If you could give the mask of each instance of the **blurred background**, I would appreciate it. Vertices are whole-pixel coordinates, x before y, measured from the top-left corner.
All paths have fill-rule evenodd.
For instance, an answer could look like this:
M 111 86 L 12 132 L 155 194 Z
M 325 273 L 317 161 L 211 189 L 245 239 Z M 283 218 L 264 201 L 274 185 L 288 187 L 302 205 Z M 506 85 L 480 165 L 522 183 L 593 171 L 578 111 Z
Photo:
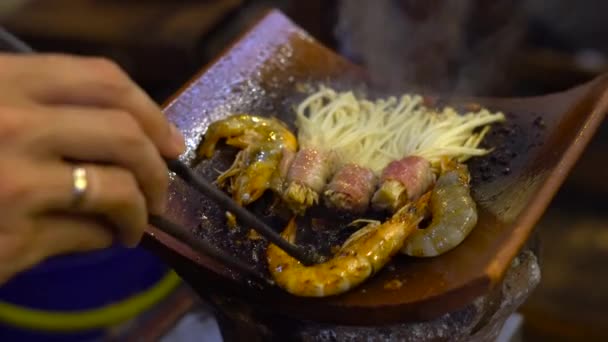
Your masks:
M 270 8 L 278 8 L 317 39 L 351 60 L 368 68 L 379 85 L 393 90 L 416 89 L 468 94 L 500 96 L 528 96 L 563 90 L 591 79 L 608 70 L 608 2 L 600 0 L 494 0 L 381 0 L 375 1 L 289 0 L 0 0 L 0 23 L 39 50 L 105 56 L 116 61 L 146 90 L 159 102 L 165 101 L 202 67 L 211 61 Z M 608 340 L 608 274 L 603 266 L 608 259 L 608 182 L 602 178 L 607 169 L 608 128 L 605 122 L 538 226 L 542 249 L 542 282 L 520 312 L 524 315 L 523 340 Z M 122 336 L 142 336 L 144 331 L 151 339 L 166 335 L 189 312 L 198 312 L 198 322 L 207 322 L 199 302 L 186 290 L 179 290 L 147 316 L 116 333 Z

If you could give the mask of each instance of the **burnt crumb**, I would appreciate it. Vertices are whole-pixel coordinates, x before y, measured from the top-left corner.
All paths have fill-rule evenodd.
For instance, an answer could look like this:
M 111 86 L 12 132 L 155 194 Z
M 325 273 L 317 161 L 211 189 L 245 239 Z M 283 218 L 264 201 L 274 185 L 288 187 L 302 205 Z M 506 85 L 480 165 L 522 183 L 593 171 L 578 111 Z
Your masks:
M 502 166 L 506 166 L 509 165 L 510 160 L 511 156 L 510 155 L 505 153 L 500 153 L 502 154 L 495 155 L 491 155 L 489 158 L 491 163 L 497 164 Z
M 539 128 L 543 129 L 546 128 L 546 125 L 543 118 L 541 116 L 537 116 L 534 120 L 533 122 L 533 126 Z
M 504 151 L 505 156 L 510 157 L 508 158 L 513 158 L 517 157 L 517 153 L 507 148 L 505 148 Z
M 255 252 L 255 250 L 252 250 L 251 257 L 251 261 L 252 259 L 254 263 L 258 263 L 259 261 L 259 257 L 258 253 Z
M 490 167 L 489 162 L 488 160 L 482 160 L 479 164 L 479 165 L 478 169 L 483 172 L 488 171 L 490 171 Z
M 261 283 L 260 281 L 248 278 L 246 280 L 247 287 L 254 289 L 261 290 L 265 289 L 265 288 L 269 285 L 265 283 Z
M 400 289 L 403 285 L 403 282 L 397 279 L 394 279 L 384 284 L 384 289 L 389 290 L 396 290 Z
M 489 181 L 494 178 L 489 174 L 485 173 L 480 176 L 481 180 L 485 182 Z
M 328 224 L 327 220 L 320 218 L 315 218 L 311 220 L 311 229 L 315 231 L 321 231 L 328 228 Z
M 258 240 L 263 238 L 258 232 L 252 229 L 250 229 L 248 236 L 249 239 L 252 240 Z
M 480 111 L 482 108 L 482 106 L 480 104 L 476 103 L 469 103 L 464 105 L 464 109 L 467 111 L 476 113 Z
M 441 103 L 439 103 L 440 101 L 436 98 L 435 98 L 428 96 L 423 96 L 422 99 L 422 105 L 428 108 L 436 107 Z
M 511 173 L 511 169 L 508 167 L 507 167 L 503 169 L 502 172 L 505 175 L 507 175 Z
M 491 141 L 493 136 L 495 138 L 506 137 L 511 137 L 516 135 L 520 131 L 520 127 L 516 124 L 510 122 L 507 114 L 507 122 L 502 124 L 494 125 L 488 135 L 488 138 L 483 140 L 487 143 L 488 139 Z
M 486 182 L 494 178 L 494 175 L 492 171 L 492 168 L 488 159 L 482 159 L 478 164 L 476 170 L 474 168 L 472 171 L 472 175 L 475 180 L 475 176 L 477 175 L 482 181 Z

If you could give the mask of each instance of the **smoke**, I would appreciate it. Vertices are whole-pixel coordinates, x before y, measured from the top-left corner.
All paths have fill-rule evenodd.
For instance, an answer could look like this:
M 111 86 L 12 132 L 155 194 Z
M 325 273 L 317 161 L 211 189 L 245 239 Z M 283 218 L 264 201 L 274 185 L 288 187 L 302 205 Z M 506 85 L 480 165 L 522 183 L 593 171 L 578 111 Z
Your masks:
M 515 4 L 519 1 L 505 0 L 486 1 L 481 0 L 404 0 L 350 1 L 342 0 L 339 6 L 339 22 L 335 33 L 342 44 L 343 53 L 362 63 L 369 71 L 375 83 L 391 91 L 441 92 L 455 94 L 486 94 L 506 82 L 507 65 L 521 40 L 526 27 L 522 23 L 523 17 Z

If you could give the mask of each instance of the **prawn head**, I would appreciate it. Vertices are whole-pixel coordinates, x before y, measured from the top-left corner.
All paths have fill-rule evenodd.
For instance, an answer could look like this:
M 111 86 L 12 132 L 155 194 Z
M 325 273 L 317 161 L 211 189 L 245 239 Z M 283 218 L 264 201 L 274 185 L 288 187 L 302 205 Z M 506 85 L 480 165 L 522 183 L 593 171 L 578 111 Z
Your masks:
M 261 117 L 244 114 L 237 114 L 210 124 L 203 142 L 198 149 L 198 155 L 207 158 L 211 157 L 219 140 L 226 139 L 226 144 L 241 149 L 231 167 L 220 175 L 217 179 L 219 185 L 224 186 L 229 182 L 229 189 L 235 201 L 241 205 L 246 205 L 258 200 L 267 189 L 278 187 L 282 182 L 281 164 L 297 150 L 297 142 L 295 136 L 289 131 L 286 125 L 277 119 Z

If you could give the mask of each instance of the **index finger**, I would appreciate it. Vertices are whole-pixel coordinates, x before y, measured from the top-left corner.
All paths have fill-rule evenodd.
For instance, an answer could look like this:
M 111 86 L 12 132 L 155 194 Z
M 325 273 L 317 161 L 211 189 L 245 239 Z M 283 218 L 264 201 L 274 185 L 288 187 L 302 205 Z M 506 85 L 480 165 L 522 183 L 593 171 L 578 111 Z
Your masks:
M 14 63 L 11 72 L 19 73 L 16 78 L 20 81 L 18 86 L 25 90 L 35 101 L 45 104 L 53 104 L 90 106 L 123 110 L 131 114 L 138 122 L 144 131 L 156 145 L 163 156 L 170 158 L 175 158 L 185 150 L 183 138 L 177 129 L 169 123 L 159 107 L 117 64 L 107 59 L 50 54 L 42 55 L 15 56 L 13 57 L 5 55 L 0 57 L 4 59 L 11 59 L 9 63 Z

